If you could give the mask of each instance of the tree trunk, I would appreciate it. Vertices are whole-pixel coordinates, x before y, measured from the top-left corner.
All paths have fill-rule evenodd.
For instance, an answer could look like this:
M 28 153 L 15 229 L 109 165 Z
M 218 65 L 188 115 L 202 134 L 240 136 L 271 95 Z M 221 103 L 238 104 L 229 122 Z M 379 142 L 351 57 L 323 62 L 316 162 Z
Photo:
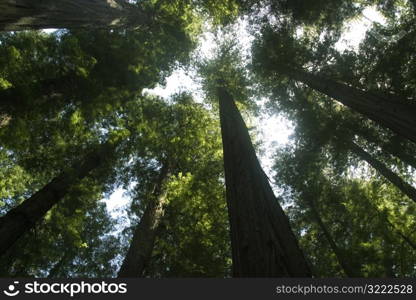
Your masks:
M 345 258 L 345 256 L 336 244 L 330 233 L 325 225 L 322 220 L 314 204 L 312 199 L 307 199 L 308 202 L 312 212 L 316 220 L 316 221 L 324 234 L 333 251 L 336 256 L 338 261 L 344 272 L 348 277 L 363 277 L 363 275 L 350 266 L 347 262 Z
M 410 238 L 405 235 L 393 224 L 386 218 L 387 223 L 388 223 L 399 236 L 414 250 L 416 251 L 416 243 L 413 242 Z
M 67 261 L 69 257 L 69 256 L 68 252 L 65 252 L 57 263 L 49 270 L 47 278 L 56 278 L 56 276 L 62 267 Z
M 133 277 L 142 277 L 144 270 L 150 259 L 154 245 L 158 226 L 163 213 L 163 207 L 166 197 L 166 192 L 165 184 L 169 177 L 168 165 L 163 165 L 158 180 L 152 193 L 151 198 L 139 223 L 136 227 L 129 249 L 118 274 L 118 278 Z
M 395 143 L 391 141 L 385 143 L 380 141 L 374 136 L 367 132 L 360 131 L 357 133 L 369 142 L 378 145 L 382 148 L 383 151 L 398 158 L 403 162 L 408 165 L 416 169 L 416 157 L 409 154 L 404 151 L 400 145 Z
M 67 29 L 84 27 L 89 28 L 130 27 L 135 27 L 147 24 L 149 21 L 149 17 L 142 8 L 122 0 L 62 0 L 58 1 L 54 0 L 2 0 L 0 3 L 0 31 L 14 31 L 34 29 L 59 28 L 67 28 Z
M 16 207 L 10 210 L 7 214 L 0 218 L 0 256 L 4 254 L 20 237 L 31 229 L 35 227 L 36 223 L 41 220 L 46 213 L 65 196 L 71 186 L 88 175 L 91 171 L 99 166 L 111 150 L 114 145 L 107 143 L 101 146 L 95 151 L 87 155 L 83 162 L 74 164 L 71 168 L 63 172 L 55 178 L 40 190 Z
M 396 174 L 385 166 L 382 162 L 373 157 L 359 146 L 352 142 L 348 144 L 352 152 L 356 154 L 359 157 L 364 160 L 369 164 L 394 185 L 401 191 L 411 199 L 416 202 L 416 190 L 414 187 L 407 183 Z
M 416 143 L 416 104 L 402 99 L 391 99 L 391 97 L 383 96 L 361 90 L 333 80 L 301 70 L 296 70 L 289 68 L 281 68 L 280 71 L 285 75 L 297 81 L 302 82 L 312 88 L 340 102 L 346 106 L 360 113 L 379 124 L 390 129 L 396 133 Z
M 279 204 L 259 163 L 249 136 L 247 128 L 237 108 L 231 95 L 223 88 L 218 88 L 218 92 L 220 107 L 220 117 L 224 155 L 225 180 L 226 184 L 226 195 L 230 222 L 233 265 L 233 277 L 310 277 L 311 273 L 305 258 L 292 231 L 287 217 Z

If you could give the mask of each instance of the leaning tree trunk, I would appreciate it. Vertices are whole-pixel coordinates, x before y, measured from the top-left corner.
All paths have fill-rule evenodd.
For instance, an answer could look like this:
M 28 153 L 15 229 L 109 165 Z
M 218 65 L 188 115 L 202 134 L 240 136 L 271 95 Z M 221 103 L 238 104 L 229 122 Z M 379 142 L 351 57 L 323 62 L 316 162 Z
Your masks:
M 345 256 L 335 242 L 327 228 L 323 222 L 315 205 L 312 199 L 307 199 L 307 201 L 315 218 L 316 221 L 324 234 L 324 235 L 333 251 L 340 265 L 344 271 L 345 274 L 349 277 L 363 277 L 362 274 L 351 267 L 345 258 Z
M 278 70 L 283 74 L 297 81 L 303 82 L 312 88 L 340 102 L 346 106 L 360 113 L 379 124 L 390 129 L 396 133 L 416 143 L 416 104 L 402 99 L 391 99 L 391 96 L 383 96 L 364 91 L 330 79 L 301 70 L 297 70 L 286 67 Z
M 403 234 L 401 230 L 400 230 L 386 218 L 387 223 L 391 226 L 394 231 L 408 244 L 412 249 L 416 251 L 416 243 L 414 242 L 408 237 L 404 234 Z
M 139 224 L 137 225 L 128 251 L 118 274 L 118 278 L 129 277 L 142 277 L 146 266 L 148 263 L 152 253 L 156 236 L 157 229 L 161 218 L 163 214 L 163 207 L 166 197 L 166 192 L 165 184 L 169 177 L 168 165 L 163 165 L 157 182 L 145 210 L 143 215 L 140 220 Z
M 61 201 L 71 187 L 90 173 L 94 169 L 101 165 L 102 163 L 111 152 L 114 145 L 110 143 L 105 143 L 99 147 L 96 151 L 88 154 L 85 158 L 82 163 L 76 163 L 70 168 L 59 175 L 32 196 L 0 218 L 0 256 L 4 254 L 20 237 L 34 227 L 54 205 Z
M 401 191 L 411 199 L 416 202 L 416 190 L 414 187 L 407 183 L 396 174 L 388 168 L 381 162 L 372 156 L 367 152 L 356 144 L 352 142 L 349 144 L 350 150 L 373 167 L 376 171 L 382 175 L 387 179 Z
M 255 151 L 250 139 L 247 128 L 236 106 L 232 97 L 224 88 L 220 87 L 218 91 L 220 110 L 220 118 L 223 144 L 226 191 L 226 195 L 230 222 L 233 270 L 233 277 L 310 277 L 311 273 L 305 258 L 292 231 L 287 217 L 278 202 L 269 184 L 268 178 L 263 171 L 256 156 Z
M 404 150 L 401 146 L 391 141 L 386 142 L 382 142 L 378 140 L 375 136 L 367 132 L 360 131 L 357 133 L 369 142 L 380 146 L 383 151 L 398 158 L 404 163 L 416 169 L 416 156 L 411 155 Z
M 33 29 L 60 28 L 65 28 L 69 29 L 82 27 L 91 28 L 126 27 L 137 27 L 149 23 L 149 17 L 142 8 L 122 0 L 21 0 L 2 0 L 0 3 L 0 31 L 13 31 Z

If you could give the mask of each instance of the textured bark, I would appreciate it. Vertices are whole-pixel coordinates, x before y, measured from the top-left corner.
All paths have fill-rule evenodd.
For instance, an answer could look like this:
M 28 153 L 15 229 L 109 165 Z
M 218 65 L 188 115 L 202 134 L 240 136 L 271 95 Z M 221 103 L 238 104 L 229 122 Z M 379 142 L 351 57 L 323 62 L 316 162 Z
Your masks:
M 325 236 L 325 237 L 330 245 L 331 248 L 336 256 L 338 261 L 344 272 L 348 277 L 363 277 L 363 275 L 350 266 L 345 257 L 345 256 L 336 244 L 332 236 L 323 222 L 315 205 L 314 204 L 312 199 L 307 199 L 313 214 L 318 224 Z
M 396 174 L 388 168 L 381 162 L 372 156 L 367 152 L 357 145 L 355 143 L 351 142 L 349 146 L 352 152 L 356 154 L 359 157 L 364 160 L 369 164 L 393 184 L 401 191 L 411 199 L 416 202 L 416 189 L 411 186 L 411 185 L 407 183 Z
M 287 217 L 279 204 L 259 163 L 249 136 L 247 128 L 237 108 L 231 95 L 223 88 L 219 88 L 218 93 L 220 105 L 220 116 L 223 146 L 226 189 L 226 194 L 230 223 L 233 266 L 233 277 L 310 277 L 311 273 L 305 258 L 292 231 Z
M 133 5 L 121 0 L 20 0 L 2 0 L 0 3 L 0 31 L 13 31 L 33 29 L 60 28 L 67 28 L 67 29 L 84 27 L 91 28 L 126 27 L 137 27 L 149 23 L 149 18 L 143 10 L 139 6 Z
M 148 263 L 152 253 L 156 236 L 158 226 L 163 213 L 163 205 L 165 201 L 166 195 L 165 183 L 169 177 L 169 171 L 167 165 L 164 165 L 161 170 L 160 174 L 151 198 L 145 209 L 144 213 L 135 229 L 131 243 L 128 251 L 118 274 L 118 278 L 133 277 L 142 277 L 146 266 Z
M 383 96 L 361 90 L 333 80 L 317 75 L 312 74 L 305 71 L 286 68 L 282 68 L 280 71 L 287 76 L 297 81 L 303 82 L 312 88 L 340 102 L 346 106 L 360 113 L 379 124 L 390 129 L 396 133 L 416 143 L 416 104 L 402 99 L 391 99 L 391 96 Z
M 99 166 L 105 158 L 112 146 L 111 144 L 107 143 L 101 146 L 98 150 L 88 154 L 85 158 L 82 163 L 75 164 L 68 170 L 62 173 L 56 177 L 44 187 L 22 203 L 16 207 L 10 210 L 7 214 L 0 218 L 0 256 L 4 254 L 20 237 L 34 227 L 37 222 L 41 220 L 48 211 L 64 197 L 72 185 L 88 175 L 91 171 Z

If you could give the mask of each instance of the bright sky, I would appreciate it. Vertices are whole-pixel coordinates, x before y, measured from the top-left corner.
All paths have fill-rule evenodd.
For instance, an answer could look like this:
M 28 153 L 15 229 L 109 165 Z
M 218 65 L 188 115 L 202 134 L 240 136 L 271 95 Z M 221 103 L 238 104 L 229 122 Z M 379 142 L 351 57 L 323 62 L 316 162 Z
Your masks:
M 347 31 L 346 29 L 338 42 L 337 41 L 336 47 L 338 51 L 342 51 L 349 48 L 356 51 L 358 50 L 359 43 L 364 39 L 366 32 L 371 26 L 374 23 L 386 24 L 386 20 L 374 7 L 364 9 L 361 17 L 355 19 L 346 25 Z
M 279 115 L 273 116 L 264 116 L 255 121 L 260 133 L 259 137 L 264 143 L 265 154 L 259 157 L 266 174 L 271 179 L 274 177 L 270 167 L 273 165 L 272 156 L 276 148 L 289 142 L 289 137 L 293 132 L 293 126 L 290 121 Z M 348 24 L 347 29 L 336 46 L 339 51 L 346 49 L 357 50 L 360 42 L 365 36 L 366 31 L 370 28 L 373 22 L 377 22 L 383 24 L 385 21 L 381 14 L 376 11 L 375 8 L 368 8 L 363 11 L 363 16 L 355 19 Z M 146 90 L 146 92 L 163 97 L 168 97 L 172 94 L 179 91 L 186 90 L 192 92 L 197 101 L 202 101 L 202 96 L 199 91 L 201 90 L 197 82 L 182 69 L 178 69 L 171 74 L 167 79 L 167 84 L 164 86 L 158 86 L 151 90 Z M 123 190 L 119 189 L 113 193 L 109 199 L 104 200 L 113 216 L 123 214 L 123 210 L 129 203 L 129 198 L 123 196 Z M 211 57 L 215 48 L 215 38 L 213 34 L 207 33 L 202 37 L 198 50 L 205 57 Z M 246 23 L 243 22 L 237 25 L 238 33 L 236 40 L 239 40 L 242 51 L 249 51 L 251 38 L 245 29 Z M 279 190 L 275 188 L 275 193 L 278 194 Z

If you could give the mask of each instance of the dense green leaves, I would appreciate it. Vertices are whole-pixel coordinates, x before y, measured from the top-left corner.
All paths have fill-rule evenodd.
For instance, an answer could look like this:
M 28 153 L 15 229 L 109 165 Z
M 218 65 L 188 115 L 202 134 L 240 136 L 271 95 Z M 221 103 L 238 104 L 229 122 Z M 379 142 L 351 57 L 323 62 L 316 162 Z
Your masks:
M 218 87 L 227 88 L 246 118 L 255 125 L 263 104 L 269 116 L 285 116 L 295 128 L 288 144 L 278 148 L 272 147 L 265 152 L 274 153 L 273 178 L 284 202 L 285 211 L 316 276 L 346 276 L 391 277 L 415 276 L 415 205 L 386 174 L 371 159 L 411 186 L 415 187 L 416 149 L 414 142 L 380 126 L 377 117 L 387 110 L 378 104 L 368 107 L 372 117 L 333 101 L 294 71 L 321 76 L 329 87 L 333 81 L 366 92 L 366 96 L 415 109 L 415 1 L 354 0 L 340 1 L 174 0 L 131 1 L 146 13 L 146 18 L 134 21 L 132 9 L 119 18 L 125 23 L 107 28 L 95 18 L 71 25 L 60 23 L 62 29 L 50 34 L 39 31 L 4 32 L 0 33 L 0 216 L 4 216 L 89 152 L 109 140 L 117 145 L 103 163 L 82 180 L 73 184 L 59 205 L 55 206 L 0 259 L 0 276 L 69 277 L 115 277 L 129 245 L 132 231 L 152 197 L 161 167 L 168 163 L 170 174 L 164 187 L 167 195 L 151 258 L 143 275 L 149 277 L 230 277 L 231 258 L 217 99 Z M 179 65 L 196 72 L 204 94 L 203 103 L 196 102 L 193 96 L 185 91 L 164 99 L 143 91 L 164 84 L 167 78 Z M 358 48 L 340 51 L 337 43 L 346 31 L 350 21 L 359 22 L 362 10 L 370 8 L 379 10 L 386 22 L 372 24 Z M 209 59 L 195 51 L 202 29 L 213 28 L 214 41 L 218 43 Z M 122 208 L 124 214 L 109 212 L 103 200 L 116 191 L 124 190 L 130 202 Z M 235 21 L 249 24 L 252 44 L 243 46 L 251 50 L 244 54 L 237 39 L 243 33 L 235 31 Z M 366 152 L 360 156 L 354 145 Z M 390 109 L 387 113 L 405 114 Z

